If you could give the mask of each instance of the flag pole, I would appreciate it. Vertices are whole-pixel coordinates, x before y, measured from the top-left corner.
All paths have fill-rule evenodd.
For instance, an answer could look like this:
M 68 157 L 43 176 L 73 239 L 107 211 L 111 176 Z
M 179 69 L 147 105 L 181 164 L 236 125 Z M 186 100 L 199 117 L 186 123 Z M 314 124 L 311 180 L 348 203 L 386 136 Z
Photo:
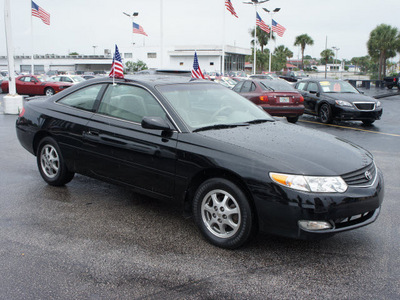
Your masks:
M 222 35 L 222 53 L 221 70 L 222 76 L 224 76 L 225 70 L 225 29 L 226 23 L 225 14 L 226 16 L 225 9 L 225 0 L 221 0 L 223 1 L 223 18 Z
M 258 4 L 254 3 L 255 11 L 255 22 L 254 39 L 254 52 L 253 69 L 253 74 L 256 74 L 256 37 L 257 21 L 257 5 Z
M 31 74 L 34 75 L 34 47 L 33 30 L 33 25 L 32 8 L 32 0 L 31 1 L 31 7 L 30 11 L 31 19 L 31 51 Z

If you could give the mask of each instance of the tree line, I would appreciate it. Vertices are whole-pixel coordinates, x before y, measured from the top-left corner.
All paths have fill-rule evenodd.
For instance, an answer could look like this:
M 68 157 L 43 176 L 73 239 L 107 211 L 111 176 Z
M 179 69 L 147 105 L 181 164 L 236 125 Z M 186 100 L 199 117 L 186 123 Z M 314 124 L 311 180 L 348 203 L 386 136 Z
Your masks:
M 385 24 L 380 24 L 375 29 L 370 32 L 369 38 L 366 44 L 368 55 L 360 57 L 354 57 L 349 61 L 344 62 L 354 64 L 361 72 L 368 73 L 372 73 L 372 77 L 382 80 L 386 73 L 387 68 L 395 65 L 389 59 L 395 57 L 400 51 L 400 31 L 395 27 Z M 270 39 L 270 35 L 257 27 L 257 41 L 251 40 L 254 52 L 254 43 L 259 44 L 261 49 L 257 49 L 257 58 L 256 65 L 258 70 L 266 70 L 269 63 L 269 49 L 264 49 Z M 293 52 L 284 45 L 277 46 L 272 54 L 271 70 L 278 71 L 286 68 L 287 60 L 293 57 Z M 307 34 L 301 34 L 295 38 L 293 46 L 299 46 L 301 51 L 301 69 L 305 67 L 304 53 L 307 46 L 313 46 L 314 40 Z M 334 54 L 333 50 L 328 48 L 323 50 L 320 54 L 321 56 L 320 64 L 325 64 L 325 66 L 333 61 Z M 253 55 L 247 58 L 253 63 Z M 254 28 L 249 33 L 254 37 Z M 274 33 L 271 38 L 275 40 Z

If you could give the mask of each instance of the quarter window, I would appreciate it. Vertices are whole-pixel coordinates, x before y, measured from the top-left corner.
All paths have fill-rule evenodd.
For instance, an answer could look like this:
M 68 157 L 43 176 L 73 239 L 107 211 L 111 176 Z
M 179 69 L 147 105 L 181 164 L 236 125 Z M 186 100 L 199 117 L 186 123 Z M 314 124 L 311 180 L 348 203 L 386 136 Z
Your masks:
M 84 88 L 83 88 L 59 100 L 58 103 L 77 108 L 85 110 L 92 111 L 96 100 L 101 89 L 104 85 L 102 84 L 96 84 L 98 85 L 94 85 Z
M 140 123 L 145 116 L 159 117 L 166 118 L 164 110 L 155 98 L 146 90 L 140 87 L 129 85 L 118 84 L 120 85 L 109 85 L 101 103 L 98 112 L 102 114 L 138 123 Z

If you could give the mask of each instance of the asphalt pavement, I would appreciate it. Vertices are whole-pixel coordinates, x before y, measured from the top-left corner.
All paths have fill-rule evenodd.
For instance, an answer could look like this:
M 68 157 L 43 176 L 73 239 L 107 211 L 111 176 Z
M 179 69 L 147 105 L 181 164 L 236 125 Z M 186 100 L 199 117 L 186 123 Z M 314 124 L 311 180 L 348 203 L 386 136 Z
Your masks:
M 20 146 L 15 134 L 15 115 L 5 115 L 0 111 L 0 299 L 400 299 L 400 207 L 399 203 L 400 147 L 400 94 L 395 90 L 370 89 L 364 92 L 373 95 L 392 93 L 380 99 L 384 109 L 383 118 L 367 128 L 359 122 L 342 122 L 323 126 L 315 117 L 303 116 L 297 126 L 309 127 L 353 141 L 371 151 L 385 176 L 385 197 L 380 216 L 375 223 L 359 229 L 342 233 L 323 241 L 304 241 L 261 235 L 244 247 L 233 251 L 216 248 L 202 238 L 191 219 L 182 218 L 180 207 L 134 194 L 130 190 L 78 175 L 65 187 L 52 187 L 45 184 L 38 172 L 35 158 Z

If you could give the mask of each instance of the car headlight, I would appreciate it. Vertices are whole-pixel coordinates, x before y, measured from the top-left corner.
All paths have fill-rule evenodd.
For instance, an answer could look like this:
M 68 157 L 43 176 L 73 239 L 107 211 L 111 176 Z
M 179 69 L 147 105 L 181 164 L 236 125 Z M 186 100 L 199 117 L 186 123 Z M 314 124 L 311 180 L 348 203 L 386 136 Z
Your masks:
M 344 106 L 351 107 L 353 106 L 350 102 L 342 100 L 336 100 L 335 103 L 340 106 Z
M 302 191 L 320 193 L 342 193 L 346 191 L 348 187 L 344 180 L 339 176 L 326 177 L 314 176 L 308 176 L 288 174 L 274 173 L 270 172 L 270 177 L 273 181 L 279 184 L 289 188 Z
M 381 107 L 381 102 L 379 101 L 378 100 L 376 106 L 379 107 Z

